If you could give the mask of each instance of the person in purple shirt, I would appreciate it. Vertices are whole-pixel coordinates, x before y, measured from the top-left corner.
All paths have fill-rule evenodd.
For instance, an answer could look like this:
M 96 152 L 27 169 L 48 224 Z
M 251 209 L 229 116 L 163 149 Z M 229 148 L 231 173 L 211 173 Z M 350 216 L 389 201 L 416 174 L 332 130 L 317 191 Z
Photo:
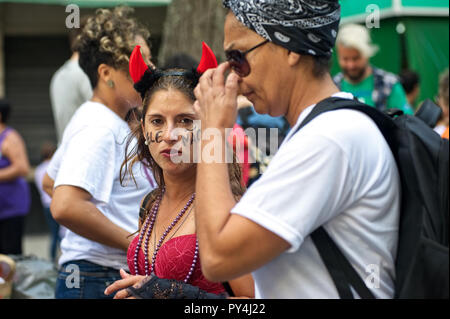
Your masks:
M 31 200 L 29 187 L 24 177 L 29 173 L 29 164 L 24 141 L 17 131 L 7 125 L 7 121 L 10 113 L 10 103 L 2 99 L 0 102 L 0 253 L 5 254 L 22 254 L 22 239 L 24 224 L 24 216 L 29 212 Z

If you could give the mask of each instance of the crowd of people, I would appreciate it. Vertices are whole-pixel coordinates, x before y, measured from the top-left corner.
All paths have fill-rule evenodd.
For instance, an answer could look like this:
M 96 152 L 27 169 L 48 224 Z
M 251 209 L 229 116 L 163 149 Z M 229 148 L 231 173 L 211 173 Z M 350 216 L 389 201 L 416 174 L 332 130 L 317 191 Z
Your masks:
M 398 109 L 409 115 L 415 113 L 420 80 L 416 72 L 405 70 L 399 77 L 369 63 L 378 49 L 372 42 L 367 28 L 354 24 L 340 25 L 340 7 L 338 1 L 303 0 L 275 2 L 224 0 L 223 4 L 229 10 L 224 24 L 224 45 L 227 61 L 218 64 L 213 52 L 205 43 L 200 64 L 182 54 L 162 68 L 153 63 L 148 30 L 134 18 L 132 8 L 100 9 L 83 21 L 81 28 L 71 35 L 72 56 L 56 73 L 49 84 L 59 146 L 45 145 L 42 152 L 42 163 L 36 168 L 35 179 L 51 232 L 51 259 L 57 260 L 59 269 L 55 291 L 55 298 L 339 298 L 340 294 L 310 236 L 322 225 L 362 278 L 366 276 L 367 265 L 379 265 L 379 285 L 367 287 L 376 298 L 393 298 L 395 293 L 395 266 L 400 218 L 401 184 L 397 164 L 387 142 L 374 122 L 362 113 L 352 110 L 339 110 L 323 114 L 300 130 L 301 124 L 319 102 L 329 97 L 360 101 L 380 111 Z M 0 100 L 0 254 L 21 254 L 24 219 L 30 207 L 30 192 L 25 178 L 30 171 L 24 140 L 8 123 L 11 106 L 6 100 Z M 449 115 L 448 70 L 439 75 L 438 103 L 443 113 L 435 128 L 436 133 L 448 139 Z M 248 128 L 276 128 L 278 133 L 275 138 L 266 133 L 255 139 L 243 133 Z M 333 79 L 328 69 L 335 46 L 341 71 Z M 200 144 L 195 143 L 196 132 L 203 133 L 213 129 L 226 139 L 205 138 Z M 79 286 L 73 287 L 66 284 L 74 265 L 80 270 Z M 277 146 L 276 154 L 258 148 L 259 138 Z M 214 150 L 215 161 L 195 160 L 196 148 L 203 155 Z M 235 152 L 231 163 L 225 160 L 230 143 Z M 230 127 L 238 141 L 225 135 Z M 180 141 L 188 141 L 180 151 L 177 147 Z M 175 161 L 184 155 L 189 160 Z M 309 23 L 291 23 L 295 20 Z

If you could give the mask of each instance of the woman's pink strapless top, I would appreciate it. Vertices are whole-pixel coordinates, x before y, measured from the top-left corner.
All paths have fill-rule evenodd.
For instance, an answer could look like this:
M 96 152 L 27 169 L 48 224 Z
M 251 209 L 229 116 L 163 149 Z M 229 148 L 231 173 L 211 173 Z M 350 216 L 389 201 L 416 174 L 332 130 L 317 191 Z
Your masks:
M 154 271 L 157 277 L 167 279 L 174 279 L 182 282 L 186 277 L 192 265 L 196 243 L 196 234 L 190 234 L 172 238 L 164 243 L 160 248 L 156 256 L 155 267 Z M 218 294 L 225 292 L 224 286 L 220 283 L 214 283 L 207 280 L 203 275 L 201 269 L 200 258 L 198 258 L 193 273 L 187 283 L 198 287 L 206 292 Z M 131 274 L 135 275 L 134 258 L 135 251 L 138 241 L 139 235 L 134 238 L 129 247 L 127 253 L 127 261 Z M 145 275 L 145 257 L 142 249 L 139 249 L 138 260 L 138 275 Z M 151 256 L 148 257 L 151 261 Z

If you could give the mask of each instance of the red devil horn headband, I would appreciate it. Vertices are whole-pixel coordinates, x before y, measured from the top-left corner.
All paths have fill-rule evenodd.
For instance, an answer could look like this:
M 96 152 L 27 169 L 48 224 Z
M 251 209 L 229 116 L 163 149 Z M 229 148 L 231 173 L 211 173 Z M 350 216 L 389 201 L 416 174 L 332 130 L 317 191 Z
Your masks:
M 204 42 L 202 44 L 202 58 L 198 67 L 197 70 L 198 73 L 202 74 L 208 70 L 208 69 L 215 68 L 218 66 L 217 60 L 211 48 Z
M 138 44 L 134 49 L 130 57 L 129 66 L 129 71 L 132 78 L 134 82 L 135 83 L 139 82 L 142 77 L 147 70 L 149 70 L 149 68 L 144 61 L 141 54 L 140 46 Z
M 132 78 L 135 83 L 139 82 L 142 78 L 145 72 L 150 69 L 145 62 L 141 54 L 140 46 L 138 44 L 134 49 L 130 57 L 129 66 L 129 71 Z M 198 67 L 197 68 L 197 73 L 202 74 L 207 70 L 218 66 L 217 60 L 212 50 L 207 44 L 203 42 L 203 47 L 202 58 Z

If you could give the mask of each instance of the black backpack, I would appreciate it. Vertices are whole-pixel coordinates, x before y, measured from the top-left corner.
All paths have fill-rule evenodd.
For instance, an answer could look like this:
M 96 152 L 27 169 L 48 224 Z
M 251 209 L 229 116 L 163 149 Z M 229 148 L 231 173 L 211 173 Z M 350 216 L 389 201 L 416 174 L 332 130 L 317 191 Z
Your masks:
M 324 112 L 340 109 L 351 109 L 361 111 L 370 117 L 377 125 L 389 145 L 397 163 L 401 181 L 402 196 L 401 201 L 398 247 L 396 261 L 395 298 L 449 298 L 449 199 L 448 195 L 449 161 L 449 141 L 440 137 L 432 128 L 436 123 L 442 110 L 428 99 L 413 116 L 405 115 L 399 110 L 389 110 L 385 113 L 355 100 L 332 97 L 319 102 L 302 123 L 297 131 L 306 125 L 314 118 Z M 322 226 L 310 235 L 331 276 L 341 298 L 352 299 L 351 286 L 362 299 L 371 299 L 375 297 Z

